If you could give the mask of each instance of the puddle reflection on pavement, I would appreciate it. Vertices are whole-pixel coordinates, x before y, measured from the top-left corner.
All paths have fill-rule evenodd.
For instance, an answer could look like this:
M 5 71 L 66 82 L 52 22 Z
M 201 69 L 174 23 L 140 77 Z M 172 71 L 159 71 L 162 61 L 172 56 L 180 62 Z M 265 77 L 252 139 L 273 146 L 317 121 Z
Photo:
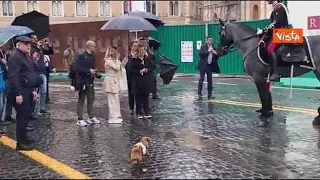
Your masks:
M 167 86 L 159 86 L 159 92 L 160 100 L 151 100 L 153 115 L 153 120 L 137 120 L 129 114 L 126 95 L 121 96 L 122 113 L 124 121 L 123 125 L 107 125 L 107 110 L 105 94 L 98 89 L 96 95 L 95 110 L 99 119 L 103 121 L 103 124 L 80 128 L 76 126 L 76 119 L 75 108 L 77 96 L 68 92 L 68 88 L 55 86 L 51 87 L 54 104 L 50 104 L 51 118 L 38 120 L 36 132 L 30 134 L 37 139 L 37 149 L 50 156 L 93 178 L 233 178 L 320 178 L 319 149 L 319 131 L 311 126 L 313 116 L 307 114 L 282 111 L 276 111 L 268 128 L 258 128 L 256 122 L 258 117 L 253 108 L 197 100 L 195 96 L 196 92 L 196 84 L 189 78 L 181 78 Z M 258 95 L 252 83 L 244 80 L 217 79 L 218 84 L 214 84 L 217 99 L 231 100 L 258 103 Z M 139 173 L 132 173 L 128 158 L 129 148 L 143 136 L 150 136 L 153 140 L 150 149 L 150 160 L 143 164 L 147 171 Z M 316 109 L 318 105 L 313 103 L 314 99 L 308 99 L 309 96 L 319 99 L 320 93 L 316 92 L 302 93 L 296 89 L 292 92 L 299 94 L 299 103 L 293 99 L 280 97 L 285 91 L 281 89 L 273 89 L 274 97 L 274 103 L 288 106 L 293 104 L 297 107 Z M 10 127 L 7 131 L 10 137 L 14 138 L 14 128 Z M 307 96 L 303 102 L 301 96 Z

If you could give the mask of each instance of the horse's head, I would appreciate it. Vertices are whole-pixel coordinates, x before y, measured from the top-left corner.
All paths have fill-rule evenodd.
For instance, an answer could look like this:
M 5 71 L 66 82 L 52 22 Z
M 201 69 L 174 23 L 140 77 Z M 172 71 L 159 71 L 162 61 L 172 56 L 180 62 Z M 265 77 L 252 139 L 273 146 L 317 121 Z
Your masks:
M 248 26 L 240 23 L 236 23 L 231 21 L 224 21 L 220 19 L 219 20 L 221 27 L 219 32 L 220 36 L 220 47 L 219 45 L 220 56 L 223 55 L 227 54 L 234 47 L 233 45 L 239 49 L 240 45 L 243 43 L 248 44 L 247 40 L 257 37 L 256 32 L 255 30 Z M 246 49 L 247 47 L 243 48 Z
M 220 52 L 220 55 L 224 55 L 227 54 L 232 45 L 233 45 L 234 41 L 231 34 L 230 33 L 227 29 L 227 25 L 231 22 L 230 21 L 226 21 L 226 22 L 220 19 L 219 20 L 221 27 L 219 32 L 220 40 L 219 48 Z

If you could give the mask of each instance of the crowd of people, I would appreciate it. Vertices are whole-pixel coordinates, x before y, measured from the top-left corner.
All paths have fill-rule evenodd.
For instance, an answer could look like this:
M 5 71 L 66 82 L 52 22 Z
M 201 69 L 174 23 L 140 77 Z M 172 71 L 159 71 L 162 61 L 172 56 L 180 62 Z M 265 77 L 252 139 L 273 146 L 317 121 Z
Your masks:
M 36 35 L 34 34 L 29 37 L 25 36 L 16 37 L 15 41 L 10 41 L 1 46 L 0 56 L 1 60 L 0 87 L 1 92 L 0 95 L 0 106 L 1 120 L 0 118 L 1 125 L 8 125 L 12 123 L 16 123 L 17 150 L 25 150 L 29 149 L 29 145 L 31 142 L 27 137 L 27 131 L 32 131 L 34 128 L 31 122 L 32 120 L 36 120 L 39 116 L 50 114 L 47 107 L 47 103 L 49 103 L 49 95 L 48 91 L 49 73 L 56 70 L 52 67 L 49 55 L 53 55 L 53 48 L 48 37 L 42 40 L 38 40 Z M 12 117 L 13 106 L 16 111 L 16 118 Z
M 108 123 L 115 124 L 119 124 L 123 121 L 120 110 L 119 92 L 128 90 L 128 95 L 130 111 L 132 115 L 135 113 L 138 119 L 146 119 L 151 118 L 149 103 L 149 96 L 152 94 L 153 99 L 158 99 L 156 85 L 156 78 L 154 71 L 157 67 L 153 49 L 144 43 L 143 40 L 136 40 L 130 43 L 129 52 L 126 56 L 122 54 L 117 50 L 117 47 L 112 46 L 107 49 L 104 59 L 105 75 L 102 87 L 106 94 L 108 101 L 108 107 L 109 111 L 108 116 Z M 71 67 L 69 72 L 69 76 L 72 81 L 72 89 L 78 91 L 79 95 L 77 107 L 77 115 L 78 117 L 77 126 L 86 126 L 93 123 L 102 123 L 93 115 L 94 89 L 94 81 L 97 77 L 100 80 L 101 76 L 97 71 L 95 65 L 95 58 L 94 54 L 96 50 L 96 44 L 92 41 L 88 41 L 86 44 L 86 50 L 82 53 L 76 56 L 74 63 Z M 84 121 L 83 114 L 83 108 L 86 97 L 87 99 L 87 105 L 88 119 Z
M 29 145 L 32 143 L 27 137 L 27 131 L 32 131 L 33 129 L 31 121 L 36 119 L 42 115 L 49 115 L 47 104 L 50 102 L 49 97 L 49 73 L 55 71 L 51 64 L 50 57 L 53 53 L 53 48 L 48 38 L 38 41 L 36 35 L 32 35 L 31 37 L 21 36 L 15 39 L 15 42 L 9 42 L 1 47 L 0 78 L 0 118 L 1 125 L 7 125 L 16 122 L 17 150 L 26 150 L 31 149 Z M 113 124 L 121 124 L 123 121 L 120 109 L 120 105 L 119 94 L 124 91 L 128 91 L 128 100 L 131 115 L 136 115 L 137 119 L 147 119 L 152 118 L 149 103 L 150 93 L 153 99 L 158 99 L 157 92 L 156 70 L 158 66 L 156 62 L 153 48 L 149 46 L 148 39 L 141 38 L 130 42 L 127 54 L 121 54 L 117 47 L 111 46 L 107 49 L 104 59 L 105 76 L 102 87 L 107 96 L 109 113 L 108 114 L 108 123 Z M 95 79 L 99 79 L 103 76 L 97 71 L 95 55 L 96 49 L 96 43 L 93 41 L 87 41 L 85 47 L 85 51 L 75 55 L 70 46 L 63 52 L 64 62 L 71 81 L 71 89 L 78 92 L 77 115 L 77 125 L 82 127 L 91 124 L 98 124 L 102 121 L 94 116 L 93 107 L 95 99 Z M 205 74 L 208 76 L 208 99 L 214 98 L 212 91 L 212 72 L 218 72 L 219 68 L 217 65 L 217 53 L 212 46 L 212 37 L 208 36 L 206 44 L 202 46 L 199 52 L 200 58 L 198 67 L 200 71 L 200 75 L 198 91 L 199 97 L 202 97 L 202 86 Z M 88 120 L 83 117 L 83 106 L 87 98 L 87 106 Z M 16 118 L 12 117 L 12 106 L 17 111 Z
M 49 73 L 55 71 L 51 64 L 50 57 L 53 53 L 53 48 L 48 38 L 41 40 L 37 40 L 37 36 L 34 34 L 29 37 L 25 36 L 17 37 L 14 42 L 10 41 L 1 47 L 0 56 L 1 60 L 0 65 L 0 118 L 1 125 L 8 125 L 12 123 L 16 123 L 16 128 L 17 150 L 31 150 L 32 140 L 28 139 L 27 132 L 34 129 L 31 122 L 41 116 L 50 114 L 47 105 L 50 102 L 49 97 Z M 107 49 L 104 59 L 105 75 L 102 88 L 106 94 L 108 101 L 108 123 L 115 124 L 121 124 L 123 120 L 120 110 L 119 92 L 128 90 L 128 95 L 130 112 L 133 116 L 135 113 L 138 119 L 147 119 L 152 118 L 149 105 L 149 97 L 151 93 L 153 99 L 158 99 L 156 85 L 156 76 L 154 71 L 157 67 L 153 49 L 149 47 L 145 40 L 134 40 L 130 45 L 128 54 L 123 55 L 118 51 L 117 47 L 112 46 Z M 95 66 L 96 62 L 95 56 L 96 44 L 94 41 L 87 41 L 85 51 L 75 56 L 69 45 L 63 54 L 65 65 L 67 66 L 73 89 L 78 92 L 77 117 L 77 126 L 86 126 L 89 124 L 98 124 L 102 122 L 94 116 L 93 109 L 93 105 L 95 98 L 94 80 L 102 78 Z M 88 119 L 84 119 L 83 114 L 83 107 L 86 98 L 87 100 L 87 107 Z M 13 106 L 16 111 L 16 118 L 12 117 Z

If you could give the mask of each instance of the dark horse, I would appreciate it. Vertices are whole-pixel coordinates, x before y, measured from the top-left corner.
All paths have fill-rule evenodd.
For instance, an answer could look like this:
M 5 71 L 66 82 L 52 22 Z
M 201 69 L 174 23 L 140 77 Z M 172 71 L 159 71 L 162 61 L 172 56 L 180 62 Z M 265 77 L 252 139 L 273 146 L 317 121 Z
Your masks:
M 266 49 L 259 46 L 261 38 L 258 34 L 257 36 L 255 30 L 245 25 L 228 21 L 226 22 L 220 19 L 220 23 L 221 27 L 220 32 L 220 53 L 225 54 L 230 50 L 233 45 L 237 48 L 239 52 L 244 58 L 244 69 L 247 74 L 251 76 L 257 88 L 262 106 L 259 125 L 263 126 L 267 125 L 267 119 L 273 115 L 271 92 L 266 87 L 267 78 L 269 73 L 268 56 Z M 296 53 L 297 57 L 302 57 L 301 54 L 303 54 L 304 59 L 285 59 L 282 53 L 278 53 L 279 73 L 282 77 L 290 77 L 291 67 L 294 67 L 293 77 L 299 76 L 313 70 L 320 82 L 320 36 L 311 36 L 309 37 L 304 37 L 304 44 L 300 45 L 300 52 L 302 49 L 304 53 Z M 286 52 L 292 48 L 281 48 L 287 50 Z

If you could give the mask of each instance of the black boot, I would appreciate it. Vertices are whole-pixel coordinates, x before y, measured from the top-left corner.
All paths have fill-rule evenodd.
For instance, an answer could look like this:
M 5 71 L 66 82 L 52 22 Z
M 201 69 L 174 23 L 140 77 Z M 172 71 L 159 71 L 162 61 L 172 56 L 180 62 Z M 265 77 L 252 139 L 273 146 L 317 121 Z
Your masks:
M 21 151 L 19 150 L 24 151 L 29 151 L 33 150 L 33 147 L 27 144 L 23 144 L 17 143 L 16 148 L 17 151 Z
M 269 80 L 271 81 L 280 82 L 280 75 L 278 74 L 278 70 L 277 57 L 275 52 L 273 52 L 270 56 L 270 66 L 272 69 L 271 73 L 272 72 L 274 72 L 270 75 Z

